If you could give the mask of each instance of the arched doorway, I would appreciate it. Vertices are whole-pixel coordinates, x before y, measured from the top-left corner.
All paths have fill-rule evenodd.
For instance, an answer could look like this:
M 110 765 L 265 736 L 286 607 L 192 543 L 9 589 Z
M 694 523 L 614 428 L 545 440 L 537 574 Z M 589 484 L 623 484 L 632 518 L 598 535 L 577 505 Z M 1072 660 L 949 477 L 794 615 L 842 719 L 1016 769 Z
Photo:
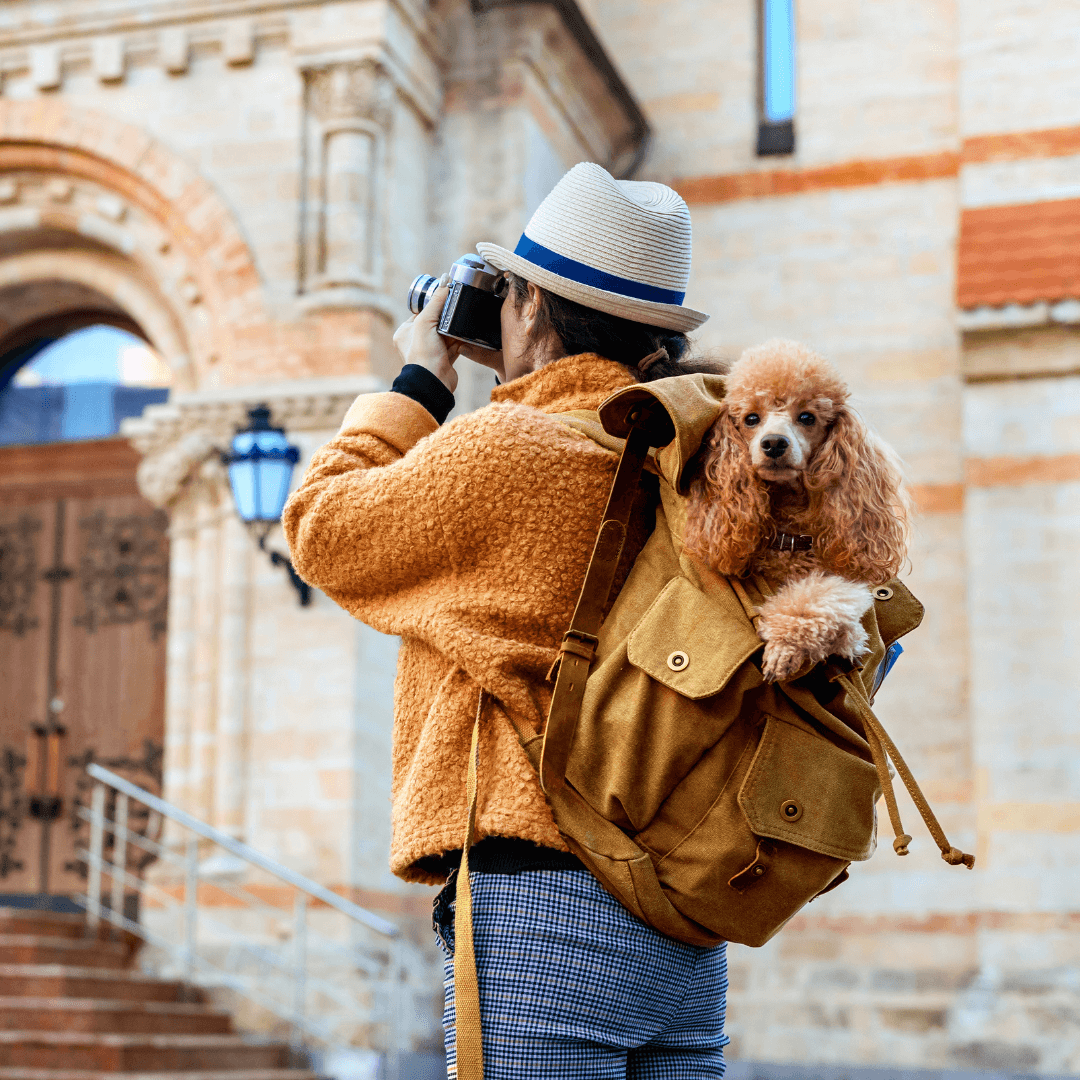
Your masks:
M 18 893 L 70 895 L 82 891 L 85 867 L 76 853 L 87 830 L 81 812 L 87 760 L 95 759 L 153 790 L 160 786 L 165 708 L 165 617 L 169 579 L 168 516 L 140 496 L 135 475 L 141 456 L 117 430 L 121 422 L 165 395 L 164 378 L 136 378 L 138 367 L 171 373 L 172 389 L 187 393 L 229 382 L 239 350 L 262 350 L 270 338 L 258 272 L 226 204 L 192 165 L 135 127 L 62 101 L 0 101 L 0 903 Z M 57 350 L 82 350 L 83 369 L 104 327 L 129 333 L 122 346 L 143 354 L 113 357 L 113 370 L 60 375 L 48 370 Z
M 0 888 L 0 894 L 65 896 L 80 891 L 86 868 L 77 851 L 86 841 L 84 765 L 94 759 L 154 789 L 160 787 L 164 716 L 164 653 L 168 583 L 167 517 L 140 497 L 135 484 L 136 453 L 117 433 L 123 419 L 167 398 L 172 374 L 131 319 L 98 304 L 25 321 L 0 355 L 0 574 Z M 0 290 L 0 314 L 13 299 Z M 50 302 L 57 305 L 64 290 L 53 288 Z

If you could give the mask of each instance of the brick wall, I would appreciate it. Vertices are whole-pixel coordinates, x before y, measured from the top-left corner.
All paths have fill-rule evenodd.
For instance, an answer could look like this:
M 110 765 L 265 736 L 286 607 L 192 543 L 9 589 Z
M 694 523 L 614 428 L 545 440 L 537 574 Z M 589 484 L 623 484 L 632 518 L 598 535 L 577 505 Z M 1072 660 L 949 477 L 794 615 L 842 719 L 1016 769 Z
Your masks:
M 799 337 L 841 364 L 867 417 L 904 455 L 922 512 L 910 581 L 929 611 L 878 699 L 878 712 L 904 751 L 956 844 L 974 846 L 980 862 L 973 874 L 943 866 L 903 795 L 900 808 L 916 841 L 907 860 L 896 859 L 888 845 L 760 951 L 733 947 L 730 1016 L 733 1060 L 1066 1073 L 1080 1070 L 1080 1047 L 1068 991 L 1077 978 L 1075 847 L 1080 830 L 1075 808 L 1078 643 L 1070 602 L 1076 543 L 1073 380 L 1080 338 L 1041 309 L 1022 317 L 1047 324 L 1029 330 L 996 323 L 984 333 L 957 333 L 957 238 L 986 214 L 985 246 L 1001 263 L 999 294 L 978 303 L 1030 305 L 1035 294 L 1018 295 L 1009 264 L 1060 278 L 1072 274 L 1072 251 L 1058 252 L 1061 228 L 1041 228 L 1027 253 L 996 227 L 1009 214 L 1035 223 L 1049 218 L 1048 199 L 1075 199 L 1080 112 L 1076 9 L 1062 3 L 840 2 L 802 0 L 797 5 L 796 153 L 786 158 L 754 158 L 755 5 L 739 3 L 659 5 L 643 0 L 589 0 L 588 9 L 655 124 L 656 137 L 643 175 L 675 180 L 692 204 L 696 259 L 688 303 L 714 314 L 698 341 L 728 356 L 771 335 Z M 971 273 L 992 273 L 986 254 L 969 246 Z M 1055 295 L 1077 295 L 1072 282 Z

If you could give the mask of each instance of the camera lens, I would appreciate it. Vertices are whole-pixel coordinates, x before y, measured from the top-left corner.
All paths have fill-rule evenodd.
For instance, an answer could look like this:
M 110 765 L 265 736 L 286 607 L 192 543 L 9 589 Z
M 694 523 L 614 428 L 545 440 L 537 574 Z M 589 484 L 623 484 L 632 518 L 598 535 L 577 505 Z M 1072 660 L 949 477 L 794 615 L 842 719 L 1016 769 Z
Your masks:
M 408 298 L 408 304 L 410 311 L 414 314 L 418 314 L 422 311 L 438 288 L 440 279 L 431 275 L 421 274 L 416 277 L 409 291 Z

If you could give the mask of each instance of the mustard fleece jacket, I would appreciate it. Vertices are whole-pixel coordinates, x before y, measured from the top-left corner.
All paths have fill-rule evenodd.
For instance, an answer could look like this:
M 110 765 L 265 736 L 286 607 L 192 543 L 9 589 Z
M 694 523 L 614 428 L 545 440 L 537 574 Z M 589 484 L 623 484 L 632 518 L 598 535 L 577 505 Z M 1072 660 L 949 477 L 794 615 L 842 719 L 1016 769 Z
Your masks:
M 481 686 L 495 699 L 480 733 L 477 840 L 490 835 L 521 838 L 565 850 L 536 778 L 508 718 L 541 730 L 552 691 L 546 678 L 576 603 L 617 463 L 616 455 L 550 415 L 595 408 L 614 391 L 636 381 L 626 367 L 590 354 L 561 359 L 493 390 L 492 404 L 440 427 L 425 408 L 396 393 L 363 395 L 350 407 L 338 435 L 314 455 L 302 483 L 285 507 L 283 526 L 298 574 L 359 619 L 381 632 L 402 637 L 395 692 L 391 869 L 404 879 L 437 884 L 443 877 L 437 856 L 461 848 L 467 823 L 466 772 L 471 733 Z M 616 583 L 619 587 L 653 524 L 650 492 L 643 486 Z

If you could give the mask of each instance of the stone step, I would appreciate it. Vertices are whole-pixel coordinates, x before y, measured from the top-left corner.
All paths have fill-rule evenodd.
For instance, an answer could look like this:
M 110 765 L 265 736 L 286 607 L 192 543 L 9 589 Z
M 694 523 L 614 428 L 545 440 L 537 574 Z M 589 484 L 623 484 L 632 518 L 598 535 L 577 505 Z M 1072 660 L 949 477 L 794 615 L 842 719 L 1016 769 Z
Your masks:
M 39 934 L 56 937 L 82 938 L 87 932 L 86 916 L 79 914 L 58 913 L 0 906 L 0 934 Z
M 95 1033 L 142 1034 L 228 1034 L 232 1031 L 230 1014 L 213 1011 L 205 1005 L 173 1002 L 132 1001 L 96 999 L 13 997 L 0 999 L 0 1031 L 19 1030 Z
M 130 970 L 113 971 L 106 969 L 60 965 L 2 964 L 0 968 L 0 997 L 59 997 L 109 999 L 164 1002 L 201 1001 L 202 997 L 198 992 L 178 981 L 161 980 Z
M 251 1043 L 236 1035 L 164 1035 L 100 1034 L 69 1032 L 3 1031 L 0 1035 L 0 1067 L 97 1070 L 127 1073 L 138 1071 L 247 1070 L 281 1068 L 288 1065 L 289 1051 L 285 1045 Z
M 91 936 L 86 915 L 80 914 L 50 912 L 0 906 L 0 934 L 27 934 L 54 937 L 83 938 Z M 129 932 L 113 927 L 103 919 L 98 928 L 96 936 L 102 940 L 119 940 L 130 945 L 139 945 L 139 939 Z
M 122 1074 L 122 1080 L 319 1080 L 317 1074 L 305 1069 L 274 1068 L 270 1069 L 210 1070 L 186 1071 L 126 1072 Z M 0 1066 L 0 1080 L 117 1080 L 117 1074 L 112 1071 L 73 1069 L 44 1069 Z
M 131 952 L 127 945 L 121 942 L 35 934 L 16 934 L 0 932 L 0 964 L 56 964 L 83 967 L 118 969 L 126 968 L 131 963 Z

